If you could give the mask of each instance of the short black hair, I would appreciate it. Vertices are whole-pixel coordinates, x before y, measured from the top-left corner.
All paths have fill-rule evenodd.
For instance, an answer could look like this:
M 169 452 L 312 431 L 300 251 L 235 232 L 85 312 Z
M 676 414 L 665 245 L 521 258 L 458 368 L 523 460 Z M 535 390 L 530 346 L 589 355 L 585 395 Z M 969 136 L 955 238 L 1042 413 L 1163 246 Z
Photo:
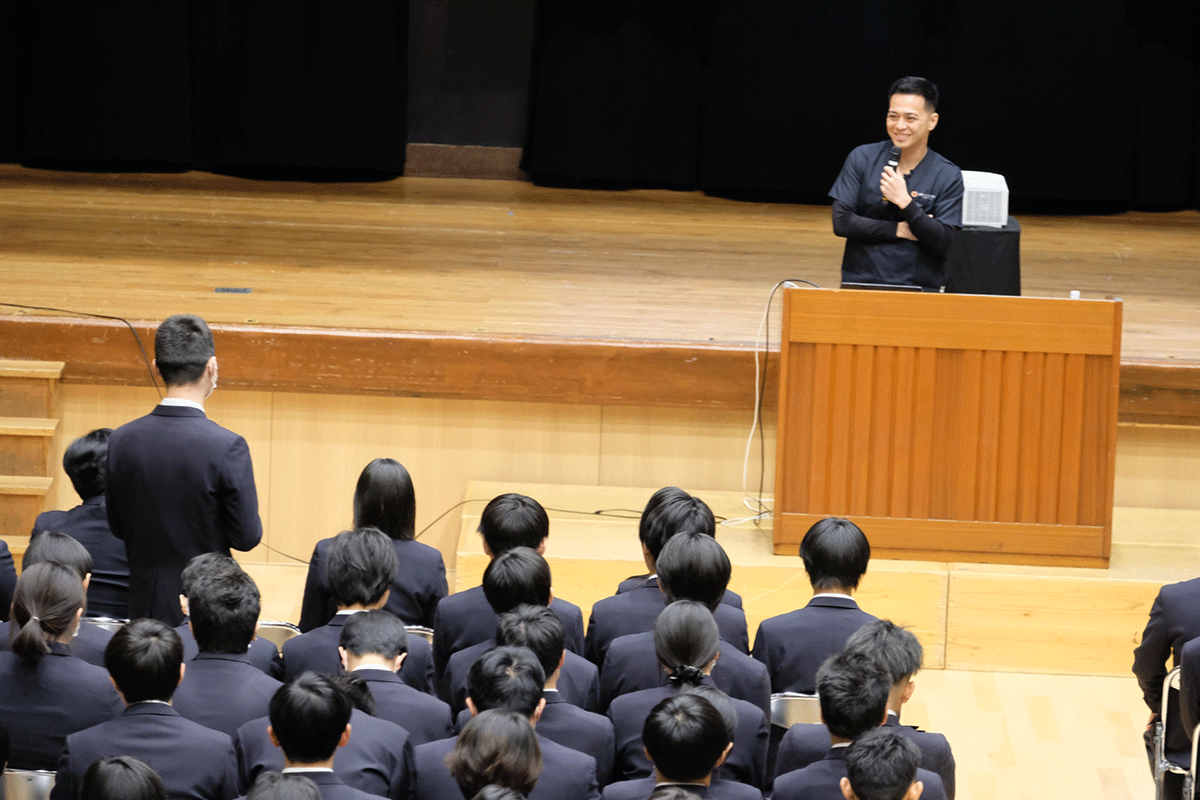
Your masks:
M 376 458 L 365 467 L 359 477 L 356 487 L 353 504 L 354 524 L 355 528 L 370 527 L 378 528 L 392 540 L 406 540 L 415 538 L 415 493 L 411 477 L 403 465 L 391 458 Z
M 381 608 L 350 614 L 342 628 L 338 644 L 354 656 L 375 655 L 391 660 L 408 652 L 407 631 L 403 621 Z
M 34 533 L 22 558 L 22 571 L 38 563 L 51 562 L 67 568 L 75 572 L 81 581 L 92 572 L 93 564 L 92 557 L 83 545 L 67 534 L 45 530 L 39 530 Z
M 76 492 L 83 501 L 105 494 L 107 467 L 107 445 L 112 432 L 112 428 L 101 428 L 92 431 L 73 441 L 66 449 L 62 462 L 64 470 L 71 481 Z
M 288 760 L 295 763 L 308 764 L 324 761 L 333 756 L 352 714 L 351 699 L 327 676 L 311 672 L 306 672 L 276 691 L 269 704 L 269 721 L 275 737 Z
M 500 615 L 496 633 L 496 641 L 499 646 L 524 647 L 534 654 L 548 679 L 557 669 L 565 648 L 565 630 L 557 615 L 545 605 L 520 605 L 511 611 Z
M 653 636 L 657 660 L 672 682 L 678 684 L 695 684 L 703 681 L 703 669 L 716 657 L 720 647 L 718 626 L 711 612 L 703 605 L 693 601 L 681 600 L 670 604 L 660 613 L 655 623 Z
M 693 694 L 703 698 L 712 704 L 721 716 L 724 723 L 728 741 L 732 742 L 735 738 L 739 721 L 738 713 L 731 698 L 725 692 L 713 685 L 701 683 L 680 687 L 679 694 Z
M 688 790 L 683 786 L 676 784 L 664 784 L 658 786 L 647 800 L 702 800 L 698 794 Z
M 334 685 L 342 691 L 350 701 L 353 707 L 365 714 L 372 716 L 376 716 L 376 706 L 374 697 L 368 684 L 360 673 L 354 672 L 339 671 L 328 676 Z
M 481 514 L 479 530 L 492 557 L 516 547 L 538 549 L 549 534 L 549 520 L 544 508 L 533 498 L 514 493 L 506 493 L 496 497 L 489 502 Z
M 851 743 L 844 756 L 848 778 L 855 796 L 860 800 L 903 800 L 916 778 L 921 759 L 921 751 L 915 743 L 895 729 L 884 726 L 864 733 Z
M 537 736 L 529 719 L 516 712 L 503 709 L 492 709 L 478 714 L 469 721 L 457 739 L 451 752 L 446 758 L 447 768 L 457 783 L 464 797 L 473 798 L 489 786 L 500 786 L 526 793 L 532 791 L 542 769 L 542 755 Z
M 166 794 L 164 784 L 155 770 L 139 759 L 129 756 L 120 756 L 96 761 L 85 770 L 80 789 L 80 800 L 165 800 Z
M 547 561 L 534 550 L 527 547 L 516 547 L 496 555 L 485 568 L 482 580 L 483 593 L 489 604 L 497 615 L 505 613 L 519 605 L 549 605 L 551 595 L 551 573 Z
M 311 779 L 295 773 L 283 774 L 271 771 L 262 771 L 258 776 L 246 795 L 246 800 L 321 800 L 319 789 Z
M 126 702 L 130 704 L 148 700 L 170 701 L 180 680 L 180 668 L 183 661 L 183 644 L 177 632 L 163 622 L 153 619 L 137 619 L 127 623 L 117 630 L 109 641 L 104 652 L 104 665 Z
M 498 647 L 484 653 L 469 669 L 467 683 L 467 695 L 474 705 L 477 713 L 498 707 L 516 712 L 528 718 L 534 714 L 543 696 L 546 677 L 537 659 L 531 651 L 523 647 Z
M 701 780 L 712 772 L 729 742 L 724 721 L 718 711 L 707 699 L 694 694 L 680 693 L 663 700 L 652 709 L 643 726 L 642 742 L 657 771 L 666 779 L 673 782 L 688 782 Z
M 194 383 L 202 377 L 208 362 L 216 353 L 212 333 L 204 320 L 197 316 L 188 314 L 180 314 L 168 318 L 159 325 L 155 338 L 155 364 L 166 386 L 182 386 Z
M 639 523 L 639 539 L 646 547 L 652 558 L 656 561 L 666 541 L 681 531 L 693 531 L 715 537 L 715 518 L 710 508 L 701 500 L 674 486 L 669 486 L 658 490 L 651 497 L 643 511 Z
M 204 553 L 191 558 L 181 573 L 181 591 L 189 600 L 190 606 L 190 596 L 200 582 L 208 580 L 216 576 L 242 570 L 232 557 L 218 553 Z
M 721 545 L 712 537 L 702 533 L 687 531 L 672 536 L 664 546 L 656 562 L 656 569 L 659 581 L 669 603 L 679 599 L 693 600 L 707 606 L 711 611 L 715 611 L 725 594 L 731 575 L 731 562 Z
M 877 620 L 864 625 L 847 640 L 845 649 L 864 652 L 872 655 L 882 663 L 889 673 L 893 685 L 911 678 L 921 670 L 923 659 L 923 649 L 917 637 L 910 631 L 888 620 Z
M 332 592 L 339 606 L 370 605 L 377 603 L 391 586 L 398 569 L 398 558 L 391 540 L 376 528 L 360 528 L 350 531 L 344 531 L 335 537 L 328 550 L 327 572 Z
M 799 552 L 812 586 L 817 590 L 840 588 L 856 589 L 867 569 L 870 557 L 870 548 L 868 540 L 860 528 L 849 520 L 833 517 L 827 517 L 813 524 L 806 533 L 801 542 Z
M 882 725 L 892 684 L 886 669 L 880 661 L 869 654 L 844 651 L 827 658 L 816 674 L 816 686 L 823 721 L 831 734 L 841 738 L 853 740 L 865 732 Z
M 245 654 L 254 638 L 261 609 L 261 597 L 258 587 L 248 574 L 239 568 L 210 575 L 207 579 L 196 581 L 188 595 L 189 620 L 199 651 L 219 654 Z
M 935 113 L 939 102 L 939 91 L 937 85 L 922 77 L 909 76 L 897 79 L 891 86 L 888 93 L 888 99 L 897 94 L 921 96 L 925 101 L 928 113 Z

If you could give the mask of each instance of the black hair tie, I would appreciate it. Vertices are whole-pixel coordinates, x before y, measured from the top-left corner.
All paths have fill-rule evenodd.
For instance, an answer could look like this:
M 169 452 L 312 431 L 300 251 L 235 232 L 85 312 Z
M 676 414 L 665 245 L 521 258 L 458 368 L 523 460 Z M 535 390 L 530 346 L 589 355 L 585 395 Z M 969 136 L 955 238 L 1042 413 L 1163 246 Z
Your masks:
M 685 683 L 691 685 L 697 685 L 701 684 L 705 676 L 702 670 L 694 666 L 685 664 L 678 666 L 670 673 L 669 678 L 670 682 L 677 686 Z

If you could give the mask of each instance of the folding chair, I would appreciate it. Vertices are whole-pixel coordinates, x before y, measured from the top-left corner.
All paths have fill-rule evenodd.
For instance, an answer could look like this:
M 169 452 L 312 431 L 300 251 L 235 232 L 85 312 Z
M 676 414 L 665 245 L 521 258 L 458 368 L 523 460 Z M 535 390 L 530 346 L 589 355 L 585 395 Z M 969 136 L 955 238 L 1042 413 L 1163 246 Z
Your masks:
M 99 616 L 94 617 L 83 617 L 82 621 L 86 623 L 94 625 L 111 633 L 115 633 L 117 631 L 129 621 L 129 620 Z
M 771 724 L 786 729 L 797 723 L 821 723 L 819 700 L 817 694 L 804 694 L 790 692 L 771 694 L 770 700 L 771 718 Z
M 1165 796 L 1164 783 L 1166 774 L 1171 773 L 1187 776 L 1191 771 L 1191 764 L 1181 763 L 1178 754 L 1172 754 L 1173 758 L 1169 757 L 1166 748 L 1166 732 L 1168 721 L 1168 698 L 1171 691 L 1178 692 L 1180 687 L 1180 667 L 1176 666 L 1167 675 L 1164 680 L 1159 721 L 1155 724 L 1154 737 L 1154 769 L 1156 800 L 1164 800 Z M 1195 737 L 1193 737 L 1192 752 L 1195 753 Z M 1184 797 L 1190 800 L 1190 796 L 1185 793 Z M 1194 754 L 1191 762 L 1195 762 Z
M 6 769 L 3 780 L 4 800 L 48 800 L 52 788 L 55 782 L 56 773 L 52 771 L 34 770 Z
M 434 632 L 432 628 L 416 625 L 405 625 L 406 630 L 409 635 L 417 635 L 424 639 L 431 644 L 432 644 Z
M 258 625 L 258 635 L 275 644 L 277 648 L 282 648 L 283 644 L 290 639 L 301 634 L 300 630 L 297 626 L 285 621 L 260 621 Z

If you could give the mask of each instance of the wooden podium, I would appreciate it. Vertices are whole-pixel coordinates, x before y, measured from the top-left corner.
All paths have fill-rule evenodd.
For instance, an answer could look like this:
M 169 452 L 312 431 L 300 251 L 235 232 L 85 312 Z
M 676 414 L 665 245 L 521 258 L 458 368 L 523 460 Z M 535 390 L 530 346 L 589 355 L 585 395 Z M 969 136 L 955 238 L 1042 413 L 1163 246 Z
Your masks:
M 890 558 L 1100 567 L 1108 564 L 1111 534 L 1122 308 L 1121 300 L 1085 300 L 862 291 L 791 289 L 785 293 L 781 353 L 774 539 L 775 553 L 793 553 L 811 523 L 830 515 L 852 518 L 867 533 L 874 554 Z

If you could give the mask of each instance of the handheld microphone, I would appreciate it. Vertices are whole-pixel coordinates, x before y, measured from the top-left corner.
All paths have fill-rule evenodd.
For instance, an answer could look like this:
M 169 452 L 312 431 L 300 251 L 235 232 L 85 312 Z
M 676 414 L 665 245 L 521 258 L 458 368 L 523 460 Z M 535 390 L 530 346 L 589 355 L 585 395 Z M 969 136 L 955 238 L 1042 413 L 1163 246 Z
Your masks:
M 901 149 L 897 146 L 893 146 L 889 152 L 887 166 L 890 167 L 894 170 L 898 170 L 898 167 L 901 155 Z M 884 203 L 890 203 L 891 201 L 884 198 Z

